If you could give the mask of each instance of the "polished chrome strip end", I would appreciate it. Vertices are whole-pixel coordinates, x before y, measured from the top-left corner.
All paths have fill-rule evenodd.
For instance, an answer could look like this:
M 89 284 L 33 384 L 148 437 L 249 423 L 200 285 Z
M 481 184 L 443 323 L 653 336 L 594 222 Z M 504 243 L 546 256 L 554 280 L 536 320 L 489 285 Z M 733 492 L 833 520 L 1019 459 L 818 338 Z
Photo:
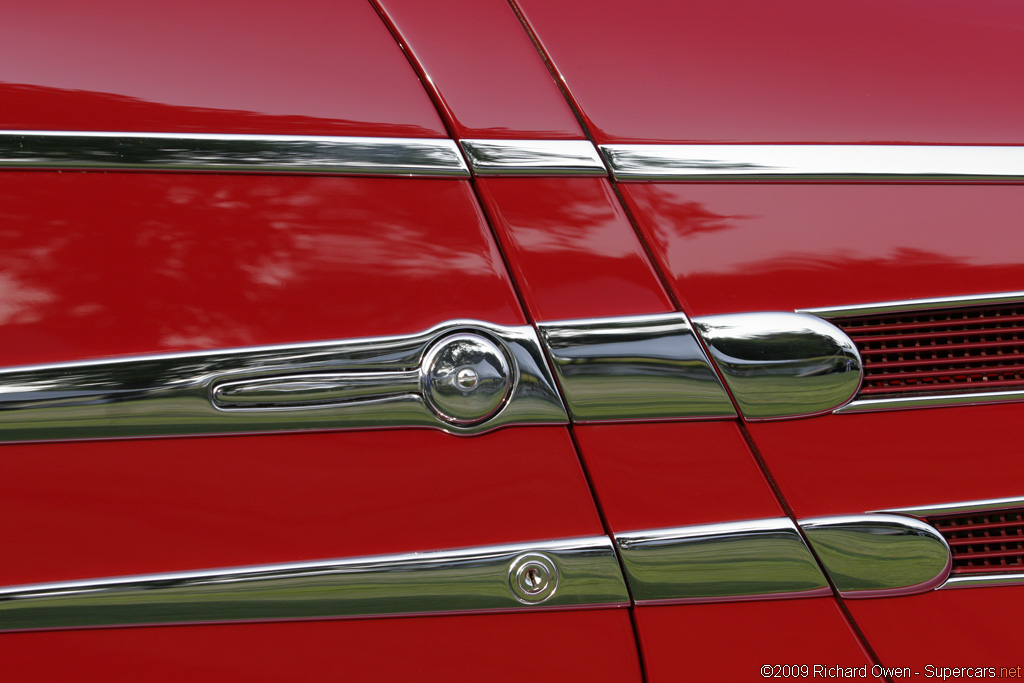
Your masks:
M 949 546 L 940 533 L 930 525 L 910 517 L 885 514 L 827 517 L 799 520 L 800 525 L 835 587 L 844 598 L 867 598 L 921 593 L 934 589 L 947 580 L 952 562 Z
M 828 583 L 792 521 L 787 518 L 768 519 L 616 534 L 616 541 L 633 597 L 637 604 L 735 601 L 831 595 Z
M 469 172 L 455 142 L 447 139 L 205 134 L 110 132 L 0 131 L 0 168 L 217 172 L 301 173 L 327 174 L 447 177 L 469 177 Z
M 950 576 L 948 580 L 939 587 L 939 589 L 953 589 L 1010 586 L 1017 586 L 1024 585 L 1024 573 L 1008 574 L 966 575 Z
M 537 323 L 540 334 L 551 359 L 571 416 L 577 422 L 686 418 L 735 417 L 735 409 L 695 337 L 684 315 L 673 313 L 645 316 Z
M 612 144 L 600 146 L 616 180 L 717 181 L 742 180 L 789 180 L 798 181 L 833 180 L 904 181 L 910 180 L 939 182 L 1024 180 L 1024 146 L 860 145 L 818 145 L 796 144 L 774 145 L 660 144 Z
M 106 626 L 422 614 L 438 614 L 547 608 L 620 607 L 629 605 L 628 594 L 609 538 L 595 537 L 443 551 L 184 572 L 29 585 L 0 588 L 0 631 Z
M 836 410 L 835 413 L 851 414 L 866 413 L 895 410 L 976 405 L 1019 402 L 1024 401 L 1024 391 L 1016 391 L 948 393 L 950 394 L 871 399 L 858 399 Z
M 607 176 L 607 171 L 593 144 L 584 140 L 459 140 L 474 174 L 480 176 Z
M 881 510 L 877 512 L 899 513 L 920 517 L 943 515 L 968 514 L 978 512 L 996 511 L 1015 508 L 1024 507 L 1024 497 L 1015 497 L 1011 498 L 991 499 L 950 503 L 935 505 L 919 506 Z
M 771 312 L 718 315 L 694 318 L 694 326 L 707 345 L 713 361 L 721 372 L 744 417 L 754 420 L 802 416 L 826 413 L 847 402 L 858 392 L 861 380 L 861 359 L 854 343 L 838 328 L 816 317 L 794 313 Z
M 804 309 L 797 311 L 828 319 L 868 315 L 879 315 L 910 312 L 938 308 L 949 308 L 1019 303 L 1024 302 L 1024 292 L 1010 292 L 951 297 L 932 298 L 831 307 Z
M 386 427 L 433 427 L 455 434 L 474 434 L 513 424 L 565 424 L 568 420 L 535 330 L 530 326 L 506 327 L 475 321 L 452 321 L 415 335 L 137 357 L 13 368 L 0 371 L 0 442 L 182 435 L 229 434 Z

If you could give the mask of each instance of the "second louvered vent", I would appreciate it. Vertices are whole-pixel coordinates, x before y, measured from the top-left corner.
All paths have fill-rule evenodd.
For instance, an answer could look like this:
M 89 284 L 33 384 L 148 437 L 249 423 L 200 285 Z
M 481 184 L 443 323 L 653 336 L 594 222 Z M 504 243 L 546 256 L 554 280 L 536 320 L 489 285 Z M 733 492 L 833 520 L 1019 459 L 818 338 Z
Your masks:
M 830 319 L 854 341 L 862 357 L 864 378 L 858 397 L 873 398 L 1024 389 L 1024 303 L 948 308 L 838 318 Z

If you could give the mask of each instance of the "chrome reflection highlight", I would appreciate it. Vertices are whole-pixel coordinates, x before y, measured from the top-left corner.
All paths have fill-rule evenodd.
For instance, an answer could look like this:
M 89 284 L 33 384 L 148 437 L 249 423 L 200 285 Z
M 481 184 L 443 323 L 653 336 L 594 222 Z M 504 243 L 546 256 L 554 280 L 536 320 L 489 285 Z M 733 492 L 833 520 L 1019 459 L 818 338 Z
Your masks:
M 633 597 L 637 603 L 708 602 L 831 595 L 828 583 L 792 521 L 787 518 L 768 519 L 616 534 L 616 541 Z
M 616 180 L 673 180 L 696 181 L 759 180 L 838 180 L 905 181 L 1024 180 L 1024 146 L 860 145 L 807 145 L 613 144 L 600 146 Z
M 694 319 L 694 326 L 707 345 L 712 359 L 722 374 L 744 417 L 751 420 L 804 416 L 828 412 L 850 400 L 858 391 L 861 380 L 861 359 L 853 342 L 838 328 L 814 316 L 792 313 L 772 312 L 706 316 Z
M 955 406 L 964 406 L 1024 402 L 1024 391 L 979 392 L 953 392 L 940 395 L 869 399 L 860 399 L 851 402 L 836 411 L 837 413 L 852 414 L 895 410 Z
M 953 589 L 1010 586 L 1024 585 L 1024 574 L 1018 573 L 1008 573 L 1006 574 L 991 574 L 950 576 L 948 580 L 939 587 L 939 589 Z
M 663 418 L 735 417 L 735 409 L 694 335 L 687 320 L 682 314 L 673 313 L 660 315 L 538 323 L 538 328 L 552 362 L 572 419 L 577 422 Z
M 473 434 L 512 424 L 561 424 L 568 421 L 535 332 L 531 327 L 504 327 L 476 321 L 453 321 L 416 335 L 153 356 L 13 368 L 0 371 L 0 442 L 335 429 L 343 428 L 432 427 L 459 434 Z M 479 377 L 473 386 L 441 391 L 436 381 L 428 378 L 438 353 L 427 354 L 467 338 L 481 341 L 499 355 L 505 378 Z M 465 365 L 451 366 L 457 379 Z
M 593 144 L 584 140 L 459 140 L 474 174 L 481 176 L 607 176 L 607 171 L 601 158 Z
M 515 596 L 508 585 L 510 568 L 524 552 L 544 558 L 559 575 L 543 599 L 544 607 L 628 606 L 628 595 L 610 539 L 604 536 L 565 540 L 395 555 L 121 577 L 0 588 L 0 631 L 103 626 L 264 620 L 534 609 L 538 607 Z
M 1024 497 L 1012 497 L 1014 498 L 991 499 L 922 506 L 889 509 L 878 512 L 887 512 L 905 514 L 917 517 L 923 517 L 943 515 L 968 514 L 979 512 L 995 512 L 1024 506 Z
M 828 319 L 866 315 L 879 315 L 891 313 L 911 312 L 937 308 L 965 307 L 982 305 L 1011 304 L 1024 302 L 1024 292 L 1011 292 L 963 296 L 894 301 L 833 307 L 802 309 L 796 312 L 809 314 Z
M 45 169 L 187 171 L 296 173 L 450 177 L 469 177 L 469 171 L 454 141 L 444 139 L 255 135 L 41 131 L 0 131 L 0 167 Z
M 949 574 L 952 560 L 948 545 L 940 533 L 928 524 L 909 517 L 885 514 L 815 518 L 798 521 L 802 529 L 837 590 L 845 598 L 864 598 L 921 593 L 934 589 L 944 582 Z

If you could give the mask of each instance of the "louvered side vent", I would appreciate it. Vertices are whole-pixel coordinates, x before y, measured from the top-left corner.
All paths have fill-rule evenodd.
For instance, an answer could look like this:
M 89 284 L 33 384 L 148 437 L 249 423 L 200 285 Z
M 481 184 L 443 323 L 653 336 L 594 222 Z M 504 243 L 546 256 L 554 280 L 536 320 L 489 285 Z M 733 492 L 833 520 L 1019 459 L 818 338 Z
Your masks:
M 855 343 L 862 357 L 864 377 L 858 398 L 880 398 L 1024 389 L 1024 304 L 1002 304 L 994 306 L 936 309 L 879 315 L 866 315 L 832 319 Z
M 1024 572 L 1024 508 L 1015 510 L 991 511 L 977 513 L 928 517 L 927 521 L 940 531 L 949 544 L 952 555 L 952 575 L 992 573 Z

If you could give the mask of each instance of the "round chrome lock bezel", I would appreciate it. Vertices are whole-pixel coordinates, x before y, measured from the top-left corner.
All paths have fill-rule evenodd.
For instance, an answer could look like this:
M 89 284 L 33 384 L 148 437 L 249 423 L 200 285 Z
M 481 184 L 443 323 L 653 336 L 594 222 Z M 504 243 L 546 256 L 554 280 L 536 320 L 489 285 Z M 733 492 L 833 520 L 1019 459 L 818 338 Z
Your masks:
M 509 400 L 514 383 L 514 369 L 505 350 L 495 341 L 475 332 L 464 332 L 446 336 L 434 342 L 424 355 L 421 365 L 421 392 L 427 404 L 443 420 L 457 426 L 469 426 L 483 422 L 497 415 Z
M 509 587 L 514 597 L 520 602 L 526 604 L 539 604 L 548 600 L 554 595 L 557 589 L 560 577 L 556 564 L 550 557 L 542 553 L 526 553 L 516 557 L 509 566 Z

